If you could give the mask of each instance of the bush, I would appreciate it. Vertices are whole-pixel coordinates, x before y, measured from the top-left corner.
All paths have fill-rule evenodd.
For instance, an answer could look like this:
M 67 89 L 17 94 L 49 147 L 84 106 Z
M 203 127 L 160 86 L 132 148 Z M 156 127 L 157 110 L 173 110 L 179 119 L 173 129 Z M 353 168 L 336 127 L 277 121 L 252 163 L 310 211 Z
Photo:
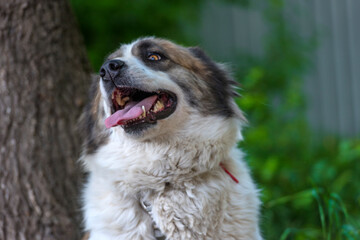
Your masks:
M 262 188 L 262 199 L 264 203 L 263 214 L 263 228 L 265 239 L 360 239 L 359 220 L 355 220 L 360 214 L 358 206 L 360 202 L 359 179 L 360 142 L 356 140 L 346 140 L 333 137 L 313 137 L 317 134 L 311 131 L 305 119 L 305 111 L 306 107 L 302 91 L 303 77 L 311 63 L 308 56 L 315 46 L 313 39 L 304 39 L 297 36 L 291 25 L 282 18 L 282 1 L 270 1 L 262 12 L 270 28 L 264 57 L 259 59 L 247 58 L 237 76 L 243 87 L 244 96 L 236 101 L 248 115 L 250 126 L 244 130 L 244 134 L 246 141 L 240 144 L 247 154 L 256 179 Z M 245 58 L 241 56 L 239 61 Z
M 101 1 L 93 0 L 70 0 L 73 8 L 78 20 L 87 47 L 90 60 L 95 70 L 99 69 L 106 55 L 110 53 L 120 46 L 121 43 L 128 43 L 140 37 L 153 36 L 168 38 L 180 41 L 184 44 L 193 42 L 196 38 L 196 21 L 198 14 L 200 0 L 194 0 L 190 1 L 182 0 L 172 0 L 170 5 L 167 0 L 158 0 L 154 1 L 144 0 L 105 0 Z

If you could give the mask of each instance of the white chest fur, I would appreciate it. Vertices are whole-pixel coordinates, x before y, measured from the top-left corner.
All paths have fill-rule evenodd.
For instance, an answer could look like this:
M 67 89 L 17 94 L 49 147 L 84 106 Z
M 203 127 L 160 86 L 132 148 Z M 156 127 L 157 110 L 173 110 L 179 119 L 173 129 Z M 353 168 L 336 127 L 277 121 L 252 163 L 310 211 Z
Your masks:
M 123 239 L 154 239 L 152 220 L 153 218 L 163 233 L 170 239 L 261 239 L 257 228 L 258 208 L 259 202 L 257 198 L 257 192 L 245 165 L 241 160 L 241 154 L 235 149 L 231 150 L 216 143 L 208 142 L 207 144 L 193 143 L 188 147 L 186 143 L 179 145 L 155 145 L 151 143 L 142 143 L 141 147 L 131 140 L 122 142 L 114 138 L 106 145 L 100 148 L 95 154 L 88 156 L 84 160 L 90 172 L 89 178 L 84 193 L 85 224 L 90 233 L 90 240 Z M 236 184 L 219 166 L 220 161 L 224 162 L 238 179 L 240 183 Z M 152 217 L 139 204 L 143 197 L 152 205 Z

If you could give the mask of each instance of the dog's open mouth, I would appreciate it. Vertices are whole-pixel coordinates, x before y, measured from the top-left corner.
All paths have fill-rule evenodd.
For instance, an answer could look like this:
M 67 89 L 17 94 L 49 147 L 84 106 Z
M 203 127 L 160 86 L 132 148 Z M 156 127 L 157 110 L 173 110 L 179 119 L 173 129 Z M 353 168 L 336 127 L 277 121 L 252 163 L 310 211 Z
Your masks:
M 168 117 L 176 110 L 177 99 L 175 94 L 169 91 L 161 90 L 154 92 L 146 92 L 138 89 L 125 87 L 127 88 L 116 88 L 112 94 L 111 98 L 112 102 L 112 115 L 105 120 L 106 127 L 109 128 L 120 125 L 124 127 L 128 127 L 145 123 L 156 123 L 157 120 L 163 119 Z

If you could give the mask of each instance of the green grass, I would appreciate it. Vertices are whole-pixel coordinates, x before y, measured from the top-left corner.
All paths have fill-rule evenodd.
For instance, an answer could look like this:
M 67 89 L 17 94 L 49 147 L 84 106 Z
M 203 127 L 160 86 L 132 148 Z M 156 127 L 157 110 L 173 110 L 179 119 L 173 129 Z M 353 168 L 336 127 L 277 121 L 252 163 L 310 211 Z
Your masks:
M 255 156 L 248 155 L 249 160 L 252 165 L 254 173 L 263 190 L 263 215 L 262 228 L 266 239 L 293 239 L 300 240 L 304 239 L 341 240 L 360 239 L 360 199 L 359 172 L 360 150 L 360 141 L 356 140 L 348 141 L 331 141 L 332 144 L 317 147 L 316 151 L 312 150 L 314 161 L 308 162 L 304 161 L 300 166 L 293 162 L 288 166 L 278 165 L 269 179 L 267 171 L 262 168 L 259 160 L 252 160 Z M 295 178 L 294 183 L 283 180 L 287 177 L 282 176 L 282 168 L 286 168 L 287 176 L 305 173 Z M 320 161 L 316 158 L 320 156 Z M 261 177 L 262 173 L 266 177 Z
M 298 199 L 311 197 L 316 200 L 318 211 L 314 217 L 320 221 L 320 225 L 316 226 L 316 225 L 311 228 L 300 228 L 289 227 L 284 230 L 279 239 L 282 240 L 295 239 L 299 240 L 306 239 L 340 240 L 356 240 L 360 238 L 359 222 L 356 222 L 348 213 L 344 203 L 339 195 L 335 193 L 331 193 L 329 194 L 325 193 L 324 189 L 313 188 L 308 190 L 268 202 L 266 208 L 270 209 L 274 206 L 280 204 L 280 205 L 293 200 Z

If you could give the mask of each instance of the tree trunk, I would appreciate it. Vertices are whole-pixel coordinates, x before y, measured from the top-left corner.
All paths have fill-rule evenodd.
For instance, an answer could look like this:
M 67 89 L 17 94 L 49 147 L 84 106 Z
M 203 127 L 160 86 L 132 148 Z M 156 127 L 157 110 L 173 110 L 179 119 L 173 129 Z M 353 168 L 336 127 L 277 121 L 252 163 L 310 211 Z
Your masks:
M 79 189 L 81 177 L 77 161 L 80 151 L 80 140 L 76 131 L 78 118 L 82 108 L 90 78 L 90 69 L 81 36 L 77 30 L 73 15 L 68 3 L 64 0 L 0 0 L 0 239 L 62 239 L 79 239 L 81 227 L 79 219 Z

